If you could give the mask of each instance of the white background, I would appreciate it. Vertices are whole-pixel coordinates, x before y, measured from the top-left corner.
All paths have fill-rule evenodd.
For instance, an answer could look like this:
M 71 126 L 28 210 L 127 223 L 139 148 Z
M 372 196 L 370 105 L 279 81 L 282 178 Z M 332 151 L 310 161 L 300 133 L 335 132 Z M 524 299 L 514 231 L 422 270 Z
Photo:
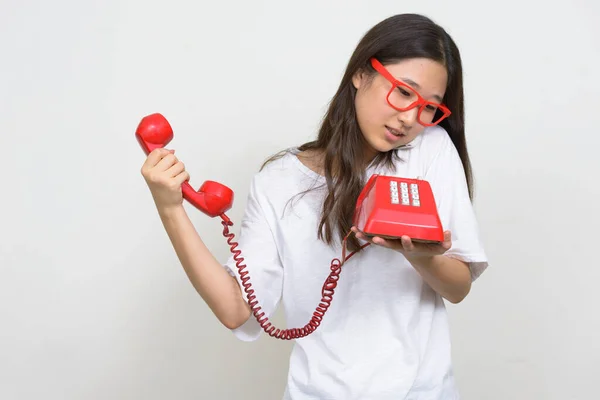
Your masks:
M 598 171 L 600 85 L 599 6 L 597 1 L 412 2 L 392 1 L 242 1 L 214 2 L 126 0 L 84 1 L 1 0 L 0 5 L 0 342 L 0 399 L 279 399 L 284 388 L 290 344 L 266 337 L 253 344 L 240 343 L 219 324 L 190 285 L 171 248 L 139 170 L 145 158 L 133 135 L 142 116 L 161 111 L 176 129 L 172 147 L 189 169 L 196 189 L 206 179 L 221 181 L 235 190 L 237 200 L 229 216 L 239 222 L 250 179 L 267 155 L 313 138 L 324 108 L 336 89 L 349 56 L 363 33 L 382 19 L 400 12 L 423 12 L 447 28 L 460 47 L 464 63 L 468 141 L 476 174 L 476 208 L 491 265 L 462 304 L 450 306 L 456 374 L 464 400 L 594 399 L 600 366 L 599 258 Z M 223 262 L 228 254 L 219 223 L 188 207 L 197 230 Z

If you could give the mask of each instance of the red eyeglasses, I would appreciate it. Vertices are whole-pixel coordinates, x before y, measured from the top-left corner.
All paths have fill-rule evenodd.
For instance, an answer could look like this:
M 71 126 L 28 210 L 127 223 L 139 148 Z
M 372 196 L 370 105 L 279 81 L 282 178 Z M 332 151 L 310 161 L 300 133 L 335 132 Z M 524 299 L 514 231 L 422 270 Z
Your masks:
M 371 58 L 371 64 L 375 70 L 391 83 L 392 87 L 387 95 L 387 102 L 393 108 L 399 111 L 406 111 L 419 106 L 418 115 L 418 120 L 421 125 L 426 126 L 435 126 L 450 115 L 451 111 L 444 105 L 439 103 L 429 101 L 424 99 L 416 90 L 406 83 L 394 78 L 377 59 Z

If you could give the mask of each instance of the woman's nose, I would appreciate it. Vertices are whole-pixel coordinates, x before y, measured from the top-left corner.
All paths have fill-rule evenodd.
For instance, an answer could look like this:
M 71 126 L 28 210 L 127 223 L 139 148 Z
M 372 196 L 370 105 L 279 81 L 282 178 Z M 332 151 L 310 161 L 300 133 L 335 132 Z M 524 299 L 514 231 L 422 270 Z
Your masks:
M 404 111 L 400 111 L 398 115 L 398 120 L 403 123 L 402 124 L 408 128 L 412 127 L 413 126 L 417 123 L 418 117 L 418 112 L 419 108 L 418 107 L 414 107 L 414 108 Z

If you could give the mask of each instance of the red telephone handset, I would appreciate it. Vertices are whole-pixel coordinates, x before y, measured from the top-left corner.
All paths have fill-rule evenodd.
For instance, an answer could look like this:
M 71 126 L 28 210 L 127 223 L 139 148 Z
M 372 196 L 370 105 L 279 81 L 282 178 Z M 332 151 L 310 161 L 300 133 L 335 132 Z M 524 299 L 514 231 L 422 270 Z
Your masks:
M 234 225 L 225 213 L 232 207 L 233 197 L 233 191 L 226 186 L 214 181 L 205 181 L 197 193 L 186 181 L 182 186 L 182 193 L 183 197 L 202 212 L 212 217 L 220 216 L 224 227 L 223 233 L 230 247 L 250 306 L 253 314 L 265 332 L 271 336 L 279 339 L 288 340 L 304 337 L 315 331 L 320 324 L 326 311 L 330 306 L 343 264 L 355 254 L 354 252 L 346 256 L 345 239 L 342 254 L 342 260 L 336 259 L 332 260 L 330 267 L 330 274 L 326 279 L 322 289 L 322 299 L 316 308 L 310 321 L 304 327 L 281 330 L 273 326 L 260 307 L 252 286 L 241 255 L 241 251 L 237 249 L 238 243 L 234 241 L 234 234 L 229 232 L 229 227 Z M 159 112 L 144 117 L 139 124 L 135 133 L 137 140 L 147 155 L 155 149 L 166 146 L 173 138 L 173 130 L 168 121 Z
M 232 207 L 234 196 L 233 190 L 224 185 L 213 181 L 207 180 L 196 192 L 187 181 L 182 184 L 182 194 L 184 198 L 201 211 L 211 217 L 221 216 Z M 136 137 L 147 155 L 157 148 L 164 148 L 173 138 L 173 131 L 171 126 L 164 116 L 158 113 L 145 116 L 140 122 L 136 130 Z

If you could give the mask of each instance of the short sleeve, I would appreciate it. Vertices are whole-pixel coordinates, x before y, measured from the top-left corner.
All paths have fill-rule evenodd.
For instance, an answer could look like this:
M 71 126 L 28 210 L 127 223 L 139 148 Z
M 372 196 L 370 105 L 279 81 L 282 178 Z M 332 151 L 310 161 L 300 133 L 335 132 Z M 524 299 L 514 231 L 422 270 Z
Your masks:
M 250 283 L 258 304 L 266 317 L 270 318 L 278 307 L 281 297 L 283 281 L 283 268 L 269 221 L 264 211 L 265 201 L 265 194 L 260 189 L 256 175 L 252 181 L 247 200 L 245 212 L 240 222 L 239 236 L 235 238 L 239 245 L 236 250 L 240 250 L 240 256 L 243 260 L 242 264 L 247 265 L 242 271 L 248 273 L 244 279 L 251 278 L 246 283 Z M 260 335 L 262 328 L 252 313 L 249 319 L 241 326 L 232 330 L 236 337 L 243 341 L 255 341 Z M 241 279 L 237 263 L 232 254 L 224 266 L 231 275 L 235 277 L 240 286 L 245 301 L 247 301 L 247 294 Z
M 488 266 L 488 260 L 480 237 L 479 228 L 472 203 L 469 196 L 467 183 L 460 157 L 448 134 L 444 131 L 444 138 L 438 152 L 433 159 L 427 170 L 425 177 L 432 187 L 438 210 L 443 227 L 451 232 L 452 238 L 452 247 L 444 254 L 467 263 L 470 269 L 472 280 L 476 280 Z

